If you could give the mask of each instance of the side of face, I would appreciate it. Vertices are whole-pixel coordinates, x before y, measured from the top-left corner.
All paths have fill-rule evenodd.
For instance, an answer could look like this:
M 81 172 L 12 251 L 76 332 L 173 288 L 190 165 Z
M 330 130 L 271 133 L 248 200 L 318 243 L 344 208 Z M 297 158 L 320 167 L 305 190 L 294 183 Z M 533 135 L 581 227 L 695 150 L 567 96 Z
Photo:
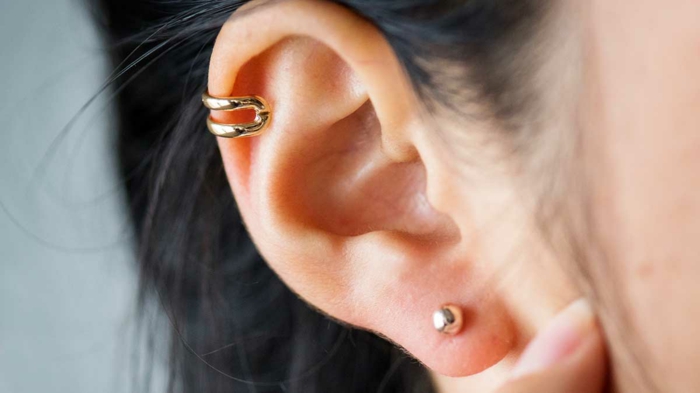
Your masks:
M 692 73 L 700 61 L 697 29 L 692 28 L 689 15 L 698 7 L 686 0 L 672 15 L 654 13 L 651 2 L 643 2 L 630 16 L 626 0 L 557 6 L 551 26 L 552 42 L 542 42 L 549 54 L 532 84 L 543 97 L 537 124 L 544 129 L 542 148 L 525 163 L 512 157 L 508 144 L 490 136 L 499 133 L 497 121 L 468 121 L 448 113 L 428 117 L 388 43 L 374 26 L 346 9 L 327 2 L 292 0 L 239 11 L 221 31 L 211 60 L 209 87 L 212 96 L 261 95 L 270 103 L 274 113 L 268 131 L 256 139 L 218 141 L 228 177 L 247 226 L 260 252 L 281 278 L 303 298 L 331 316 L 390 338 L 440 375 L 466 376 L 485 371 L 491 377 L 476 381 L 482 387 L 504 375 L 529 338 L 559 310 L 582 293 L 570 275 L 572 262 L 556 252 L 542 233 L 535 209 L 542 190 L 526 186 L 537 183 L 526 168 L 551 169 L 563 151 L 576 159 L 558 168 L 574 168 L 589 178 L 586 209 L 574 203 L 572 216 L 591 216 L 596 240 L 621 288 L 615 295 L 628 301 L 632 323 L 659 359 L 672 331 L 683 359 L 699 364 L 691 344 L 692 325 L 681 324 L 700 307 L 689 300 L 698 294 L 691 283 L 697 271 L 692 238 L 699 229 L 700 205 L 692 190 L 698 135 L 698 80 Z M 464 310 L 465 326 L 457 336 L 440 335 L 432 326 L 432 313 L 447 302 Z M 674 327 L 647 322 L 661 308 Z M 615 315 L 602 318 L 607 328 L 620 324 Z M 688 379 L 685 365 L 677 366 L 674 375 Z M 652 19 L 659 30 L 638 33 Z M 213 113 L 218 121 L 234 120 L 227 114 Z M 656 53 L 667 54 L 661 62 Z
M 700 378 L 695 371 L 700 363 L 700 345 L 697 334 L 700 317 L 700 287 L 696 282 L 700 274 L 700 246 L 697 240 L 700 235 L 700 54 L 700 4 L 692 1 L 673 1 L 660 8 L 658 3 L 616 0 L 588 2 L 581 12 L 585 27 L 585 70 L 578 123 L 582 137 L 583 156 L 589 181 L 591 232 L 595 234 L 602 258 L 589 262 L 598 265 L 599 291 L 615 299 L 617 317 L 606 319 L 612 342 L 619 346 L 620 369 L 634 369 L 629 356 L 622 354 L 632 350 L 645 361 L 647 378 L 655 381 L 661 391 L 694 391 L 700 384 Z M 644 391 L 630 383 L 625 391 Z M 639 382 L 640 375 L 629 376 Z

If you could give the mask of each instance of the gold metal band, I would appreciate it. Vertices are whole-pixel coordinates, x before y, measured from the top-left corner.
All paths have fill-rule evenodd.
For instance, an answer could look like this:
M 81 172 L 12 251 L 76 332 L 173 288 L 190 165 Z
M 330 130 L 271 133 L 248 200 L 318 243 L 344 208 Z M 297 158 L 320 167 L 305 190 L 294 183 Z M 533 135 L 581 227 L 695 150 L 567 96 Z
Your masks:
M 270 119 L 271 115 L 267 102 L 262 98 L 257 96 L 229 97 L 218 98 L 210 96 L 208 93 L 203 93 L 202 98 L 203 105 L 213 111 L 232 111 L 250 109 L 255 111 L 256 116 L 253 122 L 238 124 L 227 124 L 215 122 L 210 115 L 207 119 L 207 126 L 211 133 L 217 136 L 227 138 L 235 138 L 256 136 L 263 132 Z

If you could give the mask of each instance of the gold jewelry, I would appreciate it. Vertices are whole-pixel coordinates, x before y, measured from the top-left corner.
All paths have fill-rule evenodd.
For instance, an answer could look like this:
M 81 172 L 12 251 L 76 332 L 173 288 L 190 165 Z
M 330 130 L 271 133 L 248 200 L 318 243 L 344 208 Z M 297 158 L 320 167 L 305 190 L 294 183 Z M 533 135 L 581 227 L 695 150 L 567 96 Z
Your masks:
M 447 304 L 442 306 L 439 310 L 435 311 L 433 315 L 433 322 L 436 330 L 441 333 L 452 335 L 459 333 L 463 325 L 463 318 L 461 309 L 455 305 Z
M 204 92 L 202 99 L 204 106 L 214 111 L 231 111 L 249 109 L 254 109 L 256 116 L 253 122 L 237 124 L 227 124 L 215 122 L 210 115 L 207 119 L 207 126 L 211 133 L 217 136 L 227 138 L 235 138 L 256 136 L 262 133 L 269 122 L 271 115 L 268 104 L 263 98 L 256 96 L 230 97 L 215 98 Z

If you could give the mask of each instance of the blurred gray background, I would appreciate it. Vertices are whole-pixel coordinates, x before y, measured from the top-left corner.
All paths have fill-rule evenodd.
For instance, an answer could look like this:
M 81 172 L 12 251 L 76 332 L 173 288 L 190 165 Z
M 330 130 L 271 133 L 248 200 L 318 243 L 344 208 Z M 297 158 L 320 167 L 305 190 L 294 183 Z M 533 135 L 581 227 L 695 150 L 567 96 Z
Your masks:
M 100 96 L 66 132 L 62 130 L 99 89 L 109 71 L 100 41 L 81 0 L 0 0 L 0 136 L 0 356 L 0 393 L 49 392 L 93 393 L 132 392 L 135 370 L 143 360 L 143 349 L 134 344 L 135 269 L 130 252 L 132 238 L 111 155 L 113 147 L 108 96 Z M 156 367 L 155 392 L 159 391 L 159 371 Z

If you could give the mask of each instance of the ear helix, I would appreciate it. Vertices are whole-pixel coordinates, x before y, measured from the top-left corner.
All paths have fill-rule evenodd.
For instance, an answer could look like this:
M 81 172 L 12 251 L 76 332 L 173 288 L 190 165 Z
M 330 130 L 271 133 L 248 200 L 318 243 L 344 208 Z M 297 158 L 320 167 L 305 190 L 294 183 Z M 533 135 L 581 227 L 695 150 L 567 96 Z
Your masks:
M 436 330 L 441 333 L 449 335 L 456 335 L 462 330 L 463 324 L 463 314 L 460 308 L 451 304 L 444 305 L 438 310 L 433 313 L 433 323 Z

